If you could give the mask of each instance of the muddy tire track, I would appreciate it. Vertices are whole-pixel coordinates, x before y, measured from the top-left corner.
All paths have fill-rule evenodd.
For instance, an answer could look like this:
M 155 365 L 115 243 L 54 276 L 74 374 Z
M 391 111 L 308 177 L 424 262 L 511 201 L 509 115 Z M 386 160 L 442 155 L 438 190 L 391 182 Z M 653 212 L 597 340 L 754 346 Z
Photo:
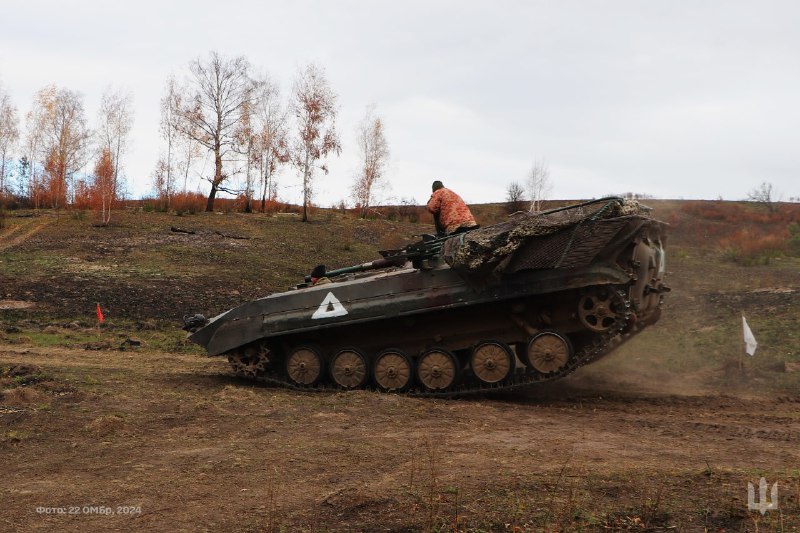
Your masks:
M 27 221 L 0 232 L 0 251 L 22 244 L 52 222 L 49 220 L 27 220 Z

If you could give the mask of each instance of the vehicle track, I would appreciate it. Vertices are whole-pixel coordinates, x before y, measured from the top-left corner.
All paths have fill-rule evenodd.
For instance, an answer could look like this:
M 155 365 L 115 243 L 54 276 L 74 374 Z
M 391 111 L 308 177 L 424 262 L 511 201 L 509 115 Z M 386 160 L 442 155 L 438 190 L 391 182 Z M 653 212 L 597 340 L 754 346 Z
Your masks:
M 52 222 L 49 220 L 35 219 L 27 219 L 25 221 L 7 228 L 0 232 L 0 251 L 17 246 L 23 243 L 39 232 Z

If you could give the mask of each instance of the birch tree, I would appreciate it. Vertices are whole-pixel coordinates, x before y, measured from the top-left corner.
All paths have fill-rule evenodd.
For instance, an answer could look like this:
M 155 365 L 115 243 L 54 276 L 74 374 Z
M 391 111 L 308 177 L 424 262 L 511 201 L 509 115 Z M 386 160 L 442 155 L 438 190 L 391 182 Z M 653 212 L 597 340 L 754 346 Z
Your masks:
M 189 85 L 181 109 L 182 118 L 179 122 L 181 133 L 199 144 L 211 153 L 214 161 L 214 175 L 208 179 L 211 186 L 205 211 L 212 212 L 217 191 L 231 192 L 223 186 L 228 176 L 222 169 L 236 142 L 236 130 L 246 106 L 251 103 L 253 81 L 249 75 L 250 66 L 247 60 L 242 56 L 231 59 L 224 58 L 216 52 L 211 52 L 207 60 L 198 59 L 191 62 L 189 67 L 190 75 Z
M 0 198 L 9 190 L 7 182 L 7 173 L 9 166 L 7 165 L 13 149 L 19 137 L 19 127 L 16 109 L 13 105 L 9 94 L 0 86 Z
M 174 156 L 179 130 L 177 123 L 180 117 L 181 95 L 174 76 L 170 76 L 167 80 L 163 96 L 160 101 L 160 111 L 159 134 L 166 144 L 166 153 L 161 155 L 157 162 L 153 177 L 153 183 L 160 200 L 164 202 L 166 208 L 169 208 L 172 197 L 175 191 Z
M 102 95 L 100 109 L 99 126 L 97 131 L 100 143 L 101 153 L 103 149 L 108 151 L 112 159 L 114 187 L 115 191 L 120 191 L 120 173 L 121 161 L 127 147 L 128 139 L 133 123 L 132 95 L 108 88 Z
M 191 125 L 185 123 L 185 117 L 181 112 L 184 107 L 184 95 L 174 76 L 169 76 L 160 105 L 161 117 L 159 128 L 160 135 L 166 143 L 166 152 L 157 162 L 155 174 L 157 188 L 168 208 L 172 197 L 178 189 L 178 180 L 182 179 L 182 191 L 186 193 L 189 173 L 196 158 L 202 156 L 199 144 L 192 139 L 199 134 L 184 135 L 183 131 L 191 129 Z
M 252 213 L 252 200 L 254 193 L 254 179 L 253 168 L 256 137 L 254 123 L 255 119 L 254 114 L 254 107 L 256 103 L 252 97 L 245 104 L 242 109 L 241 116 L 235 133 L 236 143 L 234 145 L 237 153 L 244 157 L 245 173 L 245 184 L 243 192 L 245 199 L 244 213 Z
M 535 159 L 528 174 L 527 181 L 527 186 L 530 199 L 530 212 L 536 212 L 541 211 L 542 202 L 549 196 L 552 186 L 550 182 L 550 174 L 547 162 L 541 159 Z
M 270 79 L 265 77 L 260 86 L 260 93 L 255 111 L 256 119 L 256 139 L 253 156 L 258 166 L 259 171 L 261 195 L 261 211 L 265 212 L 267 199 L 273 200 L 277 193 L 276 176 L 281 166 L 289 161 L 289 154 L 287 142 L 287 112 L 280 100 L 280 93 L 277 86 Z
M 374 106 L 370 106 L 357 129 L 357 138 L 361 159 L 361 165 L 354 184 L 352 194 L 355 201 L 360 207 L 361 218 L 365 218 L 369 208 L 373 203 L 375 191 L 384 175 L 384 171 L 389 155 L 388 145 L 385 137 L 383 123 L 381 119 L 375 115 Z
M 335 127 L 335 121 L 337 113 L 337 97 L 330 87 L 322 69 L 313 64 L 309 64 L 297 74 L 293 88 L 291 109 L 295 119 L 296 133 L 292 147 L 292 162 L 302 174 L 303 198 L 303 223 L 308 220 L 307 210 L 312 196 L 312 185 L 315 169 L 318 168 L 327 174 L 328 170 L 325 163 L 319 164 L 320 160 L 324 160 L 331 153 L 339 155 L 341 151 L 341 145 Z
M 91 131 L 87 128 L 82 96 L 75 92 L 50 86 L 38 92 L 34 105 L 39 107 L 34 112 L 35 120 L 39 123 L 36 129 L 41 128 L 46 182 L 44 188 L 50 207 L 59 208 L 66 204 L 70 187 L 70 181 L 75 173 L 82 167 Z
M 44 188 L 43 177 L 43 160 L 44 130 L 50 103 L 54 101 L 57 89 L 53 84 L 38 91 L 34 97 L 30 111 L 26 115 L 26 142 L 27 160 L 30 166 L 30 170 L 28 174 L 27 192 L 35 210 L 42 206 Z
M 102 225 L 108 225 L 111 218 L 111 207 L 117 196 L 117 181 L 115 177 L 115 169 L 113 153 L 107 148 L 102 148 L 100 156 L 95 166 L 95 175 L 91 193 L 93 197 L 93 204 L 100 207 L 101 213 L 101 221 Z

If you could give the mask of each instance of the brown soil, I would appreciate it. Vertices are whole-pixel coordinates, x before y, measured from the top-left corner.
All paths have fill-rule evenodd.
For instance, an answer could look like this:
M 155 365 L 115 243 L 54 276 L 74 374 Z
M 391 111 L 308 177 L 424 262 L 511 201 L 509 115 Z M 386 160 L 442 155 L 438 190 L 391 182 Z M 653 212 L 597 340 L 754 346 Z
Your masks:
M 762 530 L 791 531 L 800 527 L 800 449 L 800 396 L 752 399 L 723 396 L 681 396 L 615 392 L 614 388 L 587 388 L 576 378 L 530 392 L 443 401 L 366 392 L 305 394 L 253 385 L 231 377 L 224 360 L 146 352 L 93 351 L 0 346 L 3 482 L 0 491 L 2 529 L 25 531 L 147 530 L 226 531 L 300 531 L 535 530 L 609 529 L 755 530 L 757 520 Z M 747 510 L 747 483 L 763 477 L 780 485 L 780 507 L 764 516 Z

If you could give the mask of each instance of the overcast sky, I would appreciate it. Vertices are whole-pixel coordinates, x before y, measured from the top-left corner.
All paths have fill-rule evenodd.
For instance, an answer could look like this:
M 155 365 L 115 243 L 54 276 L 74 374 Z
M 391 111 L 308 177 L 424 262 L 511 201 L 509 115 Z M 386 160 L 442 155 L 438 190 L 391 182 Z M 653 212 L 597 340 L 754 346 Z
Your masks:
M 586 198 L 631 191 L 666 198 L 741 199 L 762 182 L 771 182 L 784 199 L 800 196 L 800 1 L 495 1 L 198 1 L 5 1 L 0 9 L 0 81 L 23 117 L 36 91 L 51 83 L 83 94 L 89 124 L 95 126 L 101 93 L 110 86 L 133 94 L 136 120 L 123 164 L 133 196 L 151 193 L 150 178 L 162 146 L 158 131 L 159 105 L 168 75 L 186 76 L 188 62 L 214 50 L 227 57 L 245 55 L 256 71 L 269 74 L 287 96 L 299 68 L 311 61 L 323 67 L 339 101 L 338 128 L 343 144 L 342 156 L 329 160 L 330 175 L 316 178 L 316 202 L 327 206 L 347 197 L 357 166 L 356 127 L 370 103 L 384 120 L 391 156 L 387 177 L 392 189 L 383 196 L 427 201 L 432 180 L 439 179 L 470 202 L 503 201 L 510 181 L 523 182 L 535 159 L 547 160 L 553 186 L 551 198 Z M 282 199 L 300 201 L 300 181 L 294 169 L 285 168 L 279 178 Z

